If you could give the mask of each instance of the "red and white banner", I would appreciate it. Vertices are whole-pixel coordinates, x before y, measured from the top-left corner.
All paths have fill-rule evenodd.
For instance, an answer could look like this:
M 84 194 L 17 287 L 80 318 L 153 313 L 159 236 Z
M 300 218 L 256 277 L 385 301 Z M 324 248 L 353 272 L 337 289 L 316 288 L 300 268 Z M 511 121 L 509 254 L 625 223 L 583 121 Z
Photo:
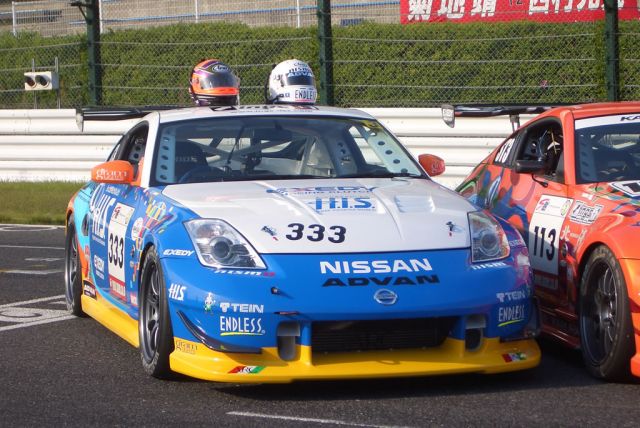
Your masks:
M 604 16 L 604 0 L 400 0 L 400 6 L 401 24 L 407 24 L 421 22 L 471 22 L 484 21 L 491 22 L 523 20 L 549 22 L 569 22 L 603 20 Z M 639 9 L 640 5 L 636 0 L 618 0 L 619 16 L 620 20 L 640 19 Z

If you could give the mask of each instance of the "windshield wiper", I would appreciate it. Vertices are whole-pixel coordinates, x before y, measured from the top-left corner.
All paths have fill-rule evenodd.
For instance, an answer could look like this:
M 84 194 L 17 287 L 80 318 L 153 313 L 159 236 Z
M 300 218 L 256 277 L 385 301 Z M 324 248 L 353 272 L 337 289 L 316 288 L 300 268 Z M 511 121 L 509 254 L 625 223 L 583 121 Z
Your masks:
M 400 172 L 378 171 L 373 172 L 368 172 L 349 174 L 345 174 L 334 177 L 337 178 L 395 178 L 399 177 L 418 178 L 422 178 L 423 176 L 419 174 L 414 174 L 406 172 Z
M 224 177 L 224 181 L 248 181 L 279 180 L 304 179 L 320 179 L 333 178 L 335 177 L 318 176 L 314 175 L 296 174 L 255 174 L 251 175 L 247 175 L 231 176 Z

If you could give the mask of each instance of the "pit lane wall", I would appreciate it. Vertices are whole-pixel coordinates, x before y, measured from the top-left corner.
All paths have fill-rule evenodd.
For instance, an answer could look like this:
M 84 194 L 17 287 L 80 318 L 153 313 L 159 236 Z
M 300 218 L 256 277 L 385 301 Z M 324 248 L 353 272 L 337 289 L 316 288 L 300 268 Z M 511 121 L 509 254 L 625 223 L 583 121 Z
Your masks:
M 37 110 L 0 110 L 0 181 L 88 181 L 92 167 L 106 159 L 115 143 L 137 120 L 103 121 L 87 120 L 74 109 Z M 446 173 L 435 180 L 452 189 L 498 144 L 511 133 L 511 124 L 508 117 L 474 118 L 457 118 L 455 128 L 450 128 L 442 121 L 440 108 L 363 108 L 390 129 L 415 156 L 425 153 L 435 154 L 446 161 Z M 521 116 L 521 123 L 525 123 L 531 116 Z

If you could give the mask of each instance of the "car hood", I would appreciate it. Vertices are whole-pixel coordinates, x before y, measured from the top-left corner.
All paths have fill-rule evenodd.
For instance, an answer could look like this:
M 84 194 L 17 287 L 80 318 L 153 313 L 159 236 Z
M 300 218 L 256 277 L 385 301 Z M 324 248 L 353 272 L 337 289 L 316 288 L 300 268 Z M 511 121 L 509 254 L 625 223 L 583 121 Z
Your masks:
M 388 179 L 280 180 L 240 182 L 180 184 L 166 187 L 162 193 L 203 218 L 223 219 L 235 228 L 261 253 L 329 253 L 374 252 L 463 248 L 470 246 L 467 212 L 476 210 L 471 204 L 455 193 L 430 180 L 394 178 Z

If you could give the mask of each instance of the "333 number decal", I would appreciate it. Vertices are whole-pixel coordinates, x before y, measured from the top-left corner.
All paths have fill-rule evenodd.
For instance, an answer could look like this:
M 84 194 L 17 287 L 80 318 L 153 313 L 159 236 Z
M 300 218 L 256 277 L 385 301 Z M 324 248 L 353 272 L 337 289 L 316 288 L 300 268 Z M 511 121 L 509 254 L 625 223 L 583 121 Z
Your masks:
M 329 242 L 336 243 L 344 242 L 346 235 L 346 228 L 342 226 L 331 226 L 327 229 L 325 226 L 318 224 L 313 224 L 306 226 L 300 223 L 292 223 L 288 225 L 290 233 L 286 235 L 286 238 L 290 240 L 299 240 L 305 237 L 310 241 L 317 242 L 324 240 L 326 238 Z
M 124 259 L 124 239 L 115 234 L 111 233 L 109 235 L 109 243 L 108 256 L 109 264 L 112 264 L 121 268 L 123 267 Z

